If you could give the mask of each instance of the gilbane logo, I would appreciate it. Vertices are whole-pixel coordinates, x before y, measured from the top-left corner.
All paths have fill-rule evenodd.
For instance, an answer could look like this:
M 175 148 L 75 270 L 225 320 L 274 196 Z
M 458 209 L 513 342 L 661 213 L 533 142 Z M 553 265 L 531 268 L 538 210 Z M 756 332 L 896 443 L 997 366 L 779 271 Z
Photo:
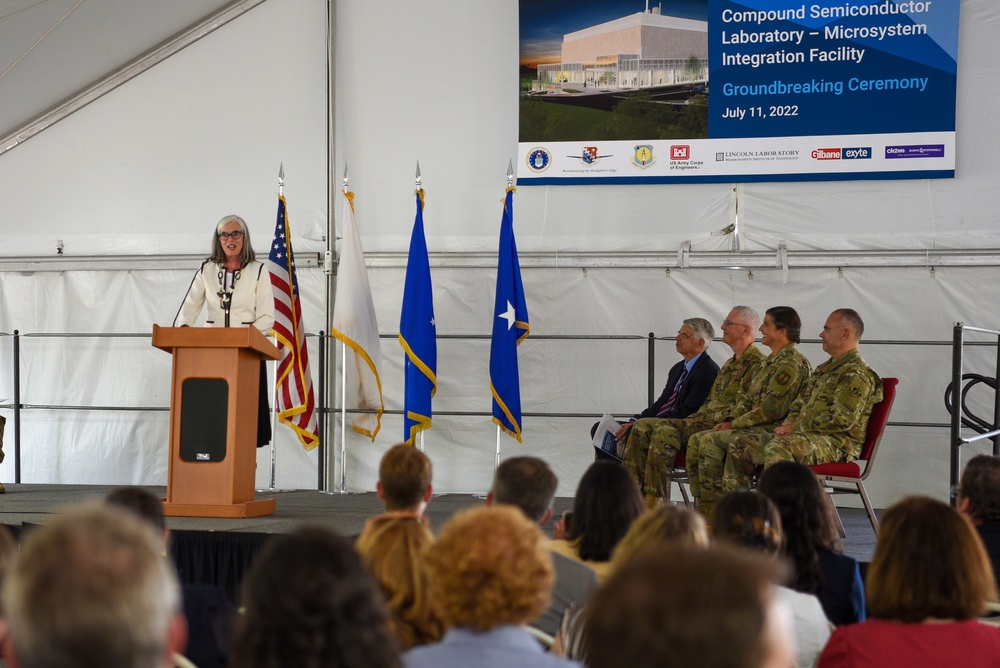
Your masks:
M 811 155 L 813 159 L 820 160 L 841 160 L 841 148 L 820 148 L 812 151 Z

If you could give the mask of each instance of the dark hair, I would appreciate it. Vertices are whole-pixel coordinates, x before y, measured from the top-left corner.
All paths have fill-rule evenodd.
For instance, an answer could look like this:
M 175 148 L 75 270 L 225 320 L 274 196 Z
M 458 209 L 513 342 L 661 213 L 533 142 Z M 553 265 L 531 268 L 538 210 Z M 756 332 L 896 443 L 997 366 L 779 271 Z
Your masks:
M 774 463 L 764 471 L 759 480 L 758 491 L 772 500 L 780 512 L 785 539 L 784 554 L 792 561 L 795 570 L 792 588 L 804 593 L 819 594 L 823 587 L 823 575 L 820 564 L 819 554 L 821 550 L 840 552 L 838 527 L 833 517 L 835 510 L 816 476 L 804 465 L 790 461 Z
M 140 519 L 156 528 L 161 533 L 165 530 L 166 524 L 161 499 L 145 488 L 137 487 L 122 487 L 112 490 L 105 498 L 105 502 L 111 505 L 124 508 L 136 514 Z
M 547 463 L 536 457 L 522 456 L 508 459 L 502 462 L 497 468 L 492 489 L 492 495 L 494 502 L 518 507 L 529 518 L 537 523 L 542 521 L 551 507 L 558 483 L 557 478 Z
M 18 542 L 11 530 L 6 525 L 0 524 L 0 591 L 2 591 L 8 573 L 11 569 L 14 558 L 18 552 Z M 0 601 L 0 616 L 3 616 L 3 605 Z
M 967 519 L 945 504 L 927 497 L 908 497 L 890 507 L 885 513 L 867 580 L 867 600 L 873 617 L 909 623 L 925 621 L 928 617 L 960 620 L 971 619 L 983 613 L 986 600 L 996 600 L 997 592 L 991 565 L 979 536 Z
M 692 665 L 701 668 L 758 668 L 767 660 L 771 647 L 766 631 L 773 602 L 772 586 L 783 575 L 779 561 L 727 546 L 714 545 L 708 549 L 674 546 L 655 546 L 636 555 L 611 574 L 605 585 L 597 590 L 587 605 L 584 634 L 584 647 L 589 668 L 685 668 Z
M 777 554 L 781 551 L 783 544 L 781 517 L 776 505 L 768 498 L 761 493 L 750 491 L 738 491 L 726 495 L 717 502 L 713 516 L 713 537 L 726 540 L 741 546 L 760 550 L 768 554 Z
M 801 321 L 800 317 L 795 309 L 789 306 L 776 306 L 766 310 L 766 315 L 771 317 L 774 326 L 778 329 L 784 330 L 789 341 L 797 344 L 800 342 L 801 330 Z
M 1000 523 L 1000 457 L 981 454 L 973 457 L 968 462 L 962 473 L 959 490 L 959 497 L 969 500 L 968 514 L 978 523 Z
M 381 459 L 379 467 L 379 480 L 382 486 L 386 510 L 403 510 L 412 508 L 420 503 L 432 481 L 433 468 L 430 459 L 416 447 L 401 443 L 391 447 Z
M 578 541 L 577 552 L 582 560 L 601 562 L 608 561 L 614 548 L 628 530 L 632 523 L 646 508 L 637 483 L 625 467 L 616 462 L 600 461 L 592 464 L 584 474 L 579 483 L 574 500 L 572 515 L 565 535 L 569 541 Z
M 388 628 L 386 612 L 375 584 L 362 565 L 360 557 L 346 540 L 323 527 L 303 527 L 289 534 L 271 539 L 255 559 L 243 582 L 242 599 L 245 613 L 238 630 L 231 665 L 243 668 L 282 668 L 286 666 L 307 666 L 311 668 L 398 668 L 401 664 L 398 647 Z
M 864 330 L 864 324 L 862 319 L 858 312 L 852 309 L 846 308 L 842 308 L 834 311 L 839 317 L 843 321 L 851 328 L 858 339 L 862 337 Z

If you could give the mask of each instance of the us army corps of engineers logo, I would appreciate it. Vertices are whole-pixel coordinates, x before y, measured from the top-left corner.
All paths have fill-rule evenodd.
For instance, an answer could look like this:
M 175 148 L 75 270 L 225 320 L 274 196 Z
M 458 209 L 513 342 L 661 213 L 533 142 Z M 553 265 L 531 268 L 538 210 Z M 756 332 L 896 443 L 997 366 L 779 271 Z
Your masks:
M 629 159 L 632 165 L 640 169 L 644 170 L 650 167 L 656 163 L 656 158 L 653 154 L 653 147 L 650 145 L 635 145 L 633 156 Z

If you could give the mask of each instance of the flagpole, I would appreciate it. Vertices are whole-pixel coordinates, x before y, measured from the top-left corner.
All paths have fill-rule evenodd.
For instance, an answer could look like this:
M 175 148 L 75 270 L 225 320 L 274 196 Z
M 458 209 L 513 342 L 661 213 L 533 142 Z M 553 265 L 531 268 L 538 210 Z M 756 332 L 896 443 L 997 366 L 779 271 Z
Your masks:
M 341 412 L 341 475 L 340 493 L 347 493 L 346 456 L 346 401 L 343 400 L 346 396 L 346 364 L 342 364 L 341 385 L 341 401 L 342 405 Z M 346 343 L 341 342 L 341 359 L 346 361 Z
M 495 462 L 494 463 L 494 476 L 500 464 L 501 456 L 501 451 L 500 447 L 501 439 L 501 427 L 497 424 L 496 433 Z M 512 163 L 512 159 L 509 159 L 509 162 L 506 177 L 507 175 L 507 189 L 510 189 L 513 185 L 514 173 Z
M 419 165 L 419 161 L 416 162 L 415 179 L 415 187 L 416 191 L 420 191 L 422 184 L 421 173 Z M 424 440 L 424 432 L 423 430 L 418 433 L 417 440 L 415 444 L 419 452 L 425 453 Z
M 346 375 L 347 368 L 346 361 L 346 343 L 342 341 L 341 346 L 341 418 L 341 477 L 340 492 L 344 495 L 347 491 L 346 458 Z M 348 166 L 345 160 L 345 167 L 342 185 L 342 191 L 345 195 L 348 190 Z
M 277 410 L 278 400 L 277 373 L 275 373 L 275 382 L 272 395 L 273 403 L 273 408 L 271 412 L 272 430 L 272 436 L 269 450 L 270 452 L 270 473 L 269 490 L 273 492 L 276 487 L 276 456 L 275 443 L 277 432 Z M 284 182 L 283 161 L 279 165 L 278 183 L 279 197 L 283 196 L 283 186 Z

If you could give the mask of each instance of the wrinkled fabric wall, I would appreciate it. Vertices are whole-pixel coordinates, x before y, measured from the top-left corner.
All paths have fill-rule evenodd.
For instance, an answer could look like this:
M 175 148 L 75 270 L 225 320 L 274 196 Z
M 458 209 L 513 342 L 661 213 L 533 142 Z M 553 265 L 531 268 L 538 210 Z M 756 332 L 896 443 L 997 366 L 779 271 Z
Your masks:
M 786 277 L 773 270 L 686 269 L 624 268 L 619 253 L 660 250 L 667 258 L 689 240 L 695 250 L 730 251 L 732 238 L 712 234 L 732 223 L 737 209 L 744 248 L 773 251 L 782 240 L 793 250 L 990 249 L 1000 247 L 994 185 L 1000 178 L 1000 40 L 1000 5 L 966 0 L 962 3 L 957 177 L 951 180 L 674 186 L 521 187 L 515 195 L 515 231 L 520 252 L 597 253 L 606 268 L 524 268 L 532 335 L 520 347 L 523 409 L 570 416 L 524 418 L 525 445 L 503 436 L 501 453 L 535 453 L 552 462 L 567 496 L 592 458 L 588 427 L 604 410 L 627 416 L 646 404 L 646 333 L 669 338 L 685 316 L 701 315 L 719 324 L 732 304 L 791 305 L 799 309 L 811 340 L 832 308 L 854 306 L 867 322 L 863 354 L 879 373 L 901 378 L 893 422 L 946 423 L 942 395 L 949 378 L 951 325 L 956 321 L 994 328 L 998 267 L 791 269 Z M 233 210 L 248 218 L 257 250 L 265 250 L 274 221 L 277 165 L 283 161 L 296 250 L 315 253 L 326 248 L 327 153 L 325 11 L 323 0 L 271 0 L 1 157 L 0 257 L 53 256 L 56 239 L 64 240 L 66 256 L 204 253 L 213 222 Z M 448 253 L 495 252 L 507 162 L 517 151 L 517 3 L 470 3 L 448 0 L 391 7 L 360 0 L 336 1 L 333 188 L 348 162 L 364 247 L 367 252 L 405 252 L 413 220 L 413 174 L 419 159 L 427 195 L 425 216 L 440 341 L 435 427 L 424 435 L 439 492 L 485 493 L 492 474 L 497 432 L 486 414 L 490 409 L 487 368 L 495 270 L 445 267 Z M 22 332 L 20 365 L 25 405 L 167 406 L 170 356 L 150 347 L 148 338 L 57 338 L 26 335 L 73 332 L 149 334 L 153 323 L 170 324 L 196 264 L 158 271 L 0 271 L 0 333 Z M 31 407 L 22 414 L 23 481 L 32 482 L 163 484 L 166 477 L 167 413 L 60 411 Z M 890 426 L 869 487 L 877 507 L 911 492 L 948 495 L 948 429 L 940 427 Z M 402 409 L 402 353 L 396 341 L 404 270 L 389 261 L 370 270 L 383 341 L 385 404 L 390 411 Z M 348 489 L 373 490 L 378 459 L 403 434 L 400 416 L 387 414 L 375 445 L 348 431 Z M 315 487 L 316 453 L 304 453 L 287 428 L 278 428 L 277 487 Z M 314 333 L 324 328 L 326 278 L 320 269 L 300 269 L 307 330 Z M 0 336 L 0 403 L 12 395 L 10 336 Z M 972 347 L 966 368 L 993 375 L 995 348 Z M 676 358 L 670 341 L 656 342 L 656 391 Z M 629 340 L 547 340 L 546 336 L 631 335 Z M 336 424 L 331 481 L 340 488 L 339 428 Z M 258 454 L 258 486 L 268 483 L 267 451 Z M 802 345 L 814 364 L 824 359 L 817 342 Z M 10 457 L 0 465 L 0 481 L 14 479 Z M 718 342 L 710 350 L 719 362 L 730 353 Z M 991 395 L 971 400 L 992 407 Z

